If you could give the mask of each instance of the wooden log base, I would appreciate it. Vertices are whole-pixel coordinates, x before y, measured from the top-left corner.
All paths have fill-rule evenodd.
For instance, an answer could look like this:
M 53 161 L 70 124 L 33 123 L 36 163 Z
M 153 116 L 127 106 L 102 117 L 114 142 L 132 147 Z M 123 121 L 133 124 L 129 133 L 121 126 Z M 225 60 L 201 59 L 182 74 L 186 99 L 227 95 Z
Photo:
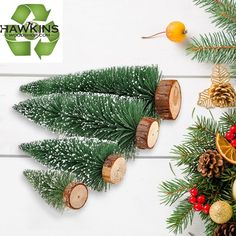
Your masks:
M 177 80 L 161 80 L 156 90 L 155 95 L 155 106 L 157 114 L 160 115 L 160 118 L 168 120 L 174 120 L 177 118 L 181 108 L 182 99 L 181 90 L 180 86 Z
M 156 119 L 147 117 L 144 117 L 139 123 L 137 127 L 136 134 L 136 146 L 141 149 L 150 149 L 154 147 L 157 141 L 159 133 L 159 124 Z
M 86 186 L 84 184 L 76 182 L 71 182 L 65 189 L 63 195 L 63 200 L 66 206 L 72 209 L 77 210 L 83 207 L 85 204 L 88 198 L 88 190 Z
M 108 183 L 116 184 L 120 182 L 123 178 L 125 174 L 126 170 L 126 162 L 125 158 L 120 155 L 116 154 L 108 156 L 108 157 L 105 161 L 103 166 L 102 173 L 103 180 Z

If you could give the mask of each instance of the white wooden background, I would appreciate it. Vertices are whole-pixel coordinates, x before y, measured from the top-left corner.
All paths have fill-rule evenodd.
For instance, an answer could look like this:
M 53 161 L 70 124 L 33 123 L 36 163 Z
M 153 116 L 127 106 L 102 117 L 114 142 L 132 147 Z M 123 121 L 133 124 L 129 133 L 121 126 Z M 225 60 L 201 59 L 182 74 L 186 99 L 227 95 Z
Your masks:
M 0 198 L 1 206 L 0 235 L 8 236 L 23 235 L 27 236 L 47 235 L 54 236 L 75 235 L 90 236 L 94 235 L 105 236 L 128 236 L 132 235 L 165 236 L 173 235 L 166 230 L 165 218 L 170 214 L 173 208 L 160 205 L 160 199 L 158 193 L 158 185 L 163 181 L 174 177 L 169 167 L 171 159 L 170 150 L 173 145 L 180 143 L 186 128 L 192 123 L 192 110 L 196 107 L 195 114 L 209 114 L 206 110 L 196 106 L 198 93 L 210 85 L 209 76 L 211 72 L 211 65 L 197 63 L 190 60 L 185 51 L 186 44 L 173 44 L 164 37 L 153 40 L 141 40 L 141 36 L 151 34 L 163 30 L 170 21 L 177 20 L 184 21 L 188 28 L 189 37 L 198 34 L 215 30 L 205 12 L 194 5 L 191 0 L 121 0 L 117 1 L 103 0 L 65 0 L 64 5 L 64 62 L 60 64 L 0 64 L 0 177 L 1 191 Z M 17 149 L 19 143 L 53 137 L 53 135 L 45 130 L 32 124 L 17 114 L 11 109 L 12 105 L 26 98 L 17 91 L 20 85 L 49 75 L 117 65 L 141 65 L 145 64 L 159 64 L 166 78 L 177 78 L 181 84 L 183 95 L 183 101 L 181 113 L 177 121 L 166 121 L 162 123 L 160 136 L 156 147 L 152 151 L 138 152 L 136 160 L 129 163 L 126 177 L 123 183 L 114 187 L 108 193 L 99 193 L 91 192 L 86 206 L 79 212 L 68 211 L 63 214 L 59 214 L 45 203 L 31 188 L 22 176 L 22 171 L 27 168 L 37 169 L 42 167 Z M 204 229 L 197 216 L 193 225 L 182 235 L 189 235 L 188 231 L 198 236 L 203 235 Z M 223 110 L 214 110 L 213 114 L 218 117 Z M 178 175 L 180 170 L 175 170 Z

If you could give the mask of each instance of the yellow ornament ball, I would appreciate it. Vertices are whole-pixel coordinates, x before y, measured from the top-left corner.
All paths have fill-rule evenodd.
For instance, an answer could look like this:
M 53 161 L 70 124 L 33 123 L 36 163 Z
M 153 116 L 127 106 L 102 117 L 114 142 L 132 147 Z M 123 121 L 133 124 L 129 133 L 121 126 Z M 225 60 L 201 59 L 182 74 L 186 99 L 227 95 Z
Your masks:
M 232 187 L 232 192 L 233 198 L 236 202 L 236 181 L 235 179 Z
M 232 206 L 225 201 L 218 201 L 214 203 L 213 203 L 210 208 L 209 214 L 212 220 L 213 221 L 218 224 L 223 224 L 229 221 L 231 218 L 233 214 Z
M 186 39 L 186 35 L 187 31 L 185 26 L 182 22 L 178 21 L 174 21 L 169 24 L 166 29 L 166 35 L 168 39 L 174 42 L 181 42 L 185 40 Z
M 173 42 L 179 43 L 185 40 L 186 38 L 187 31 L 185 26 L 182 22 L 178 21 L 174 21 L 170 23 L 169 23 L 165 31 L 159 32 L 155 34 L 148 36 L 141 37 L 144 39 L 151 39 L 156 37 L 162 34 L 166 34 L 167 38 Z

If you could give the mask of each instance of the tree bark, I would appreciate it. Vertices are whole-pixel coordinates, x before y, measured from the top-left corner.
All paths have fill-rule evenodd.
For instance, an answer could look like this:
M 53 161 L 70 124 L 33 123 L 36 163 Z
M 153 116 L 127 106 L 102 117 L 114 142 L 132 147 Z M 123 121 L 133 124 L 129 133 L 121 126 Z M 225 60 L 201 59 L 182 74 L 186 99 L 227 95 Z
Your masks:
M 88 196 L 88 190 L 86 186 L 84 184 L 76 182 L 71 182 L 65 189 L 63 195 L 63 199 L 66 206 L 72 209 L 77 210 L 83 207 L 85 204 L 87 200 Z
M 120 155 L 116 154 L 114 154 L 109 156 L 108 156 L 103 165 L 102 173 L 103 179 L 105 182 L 115 184 L 119 183 L 123 178 L 125 174 L 126 170 L 126 162 L 125 158 Z
M 136 146 L 141 149 L 150 149 L 154 147 L 158 138 L 159 132 L 159 124 L 156 119 L 147 117 L 143 117 L 145 118 L 142 118 L 138 125 L 136 132 Z
M 160 117 L 160 118 L 168 120 L 174 120 L 178 117 L 181 107 L 182 98 L 180 85 L 179 84 L 177 80 L 161 80 L 156 90 L 155 95 L 155 108 L 157 113 Z

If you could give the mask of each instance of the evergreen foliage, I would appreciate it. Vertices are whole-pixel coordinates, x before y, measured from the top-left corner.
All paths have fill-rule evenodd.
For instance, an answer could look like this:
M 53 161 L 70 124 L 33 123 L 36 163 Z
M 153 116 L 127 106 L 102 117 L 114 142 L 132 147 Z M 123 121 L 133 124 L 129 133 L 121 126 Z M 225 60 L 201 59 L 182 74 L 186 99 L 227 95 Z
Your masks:
M 108 95 L 85 93 L 78 93 L 76 94 L 56 94 L 34 98 L 20 103 L 13 108 L 34 122 L 55 132 L 62 133 L 68 136 L 78 136 L 92 137 L 102 139 L 107 139 L 113 141 L 117 141 L 122 148 L 129 150 L 133 149 L 135 140 L 136 129 L 140 121 L 144 117 L 155 116 L 152 107 L 141 100 L 137 100 L 126 97 L 122 98 L 114 95 Z
M 105 141 L 100 141 L 96 139 L 69 138 L 67 139 L 57 139 L 47 140 L 21 144 L 20 147 L 23 151 L 31 155 L 35 159 L 42 164 L 49 167 L 57 170 L 64 171 L 69 173 L 73 173 L 76 177 L 86 185 L 90 187 L 95 190 L 99 191 L 106 190 L 108 186 L 106 182 L 103 181 L 102 174 L 102 169 L 104 162 L 109 155 L 118 153 L 121 154 L 121 152 L 116 143 Z
M 215 33 L 207 35 L 200 35 L 200 39 L 194 38 L 189 48 L 187 49 L 189 53 L 193 54 L 193 58 L 201 62 L 224 63 L 228 64 L 232 64 L 236 63 L 236 41 L 235 37 L 236 31 L 236 4 L 234 0 L 193 0 L 196 4 L 200 6 L 205 8 L 207 12 L 211 14 L 212 22 L 223 30 L 222 32 Z
M 150 103 L 154 102 L 154 96 L 156 88 L 159 82 L 161 77 L 161 73 L 157 66 L 136 66 L 132 67 L 114 67 L 102 69 L 85 71 L 86 72 L 64 75 L 54 76 L 50 78 L 33 82 L 22 86 L 20 88 L 21 91 L 32 95 L 37 96 L 55 93 L 64 93 L 87 92 L 104 93 L 115 94 L 121 96 L 128 96 L 143 99 Z
M 64 209 L 63 194 L 64 190 L 67 186 L 69 184 L 74 181 L 76 181 L 76 176 L 73 174 L 65 172 L 60 172 L 52 170 L 45 171 L 39 170 L 24 170 L 24 175 L 36 191 L 38 191 L 41 196 L 48 204 L 57 209 L 62 210 Z
M 188 50 L 191 53 L 193 53 L 193 59 L 195 59 L 199 61 L 200 62 L 210 62 L 218 64 L 219 63 L 232 64 L 236 62 L 236 39 L 234 35 L 230 34 L 226 34 L 222 32 L 217 32 L 219 33 L 215 33 L 206 35 L 200 35 L 200 39 L 194 38 L 192 39 L 192 43 Z
M 229 202 L 234 208 L 235 202 L 232 197 L 232 184 L 236 177 L 236 167 L 225 161 L 225 170 L 219 178 L 211 178 L 203 177 L 197 170 L 198 161 L 200 156 L 209 149 L 216 150 L 216 144 L 215 139 L 217 132 L 221 133 L 223 136 L 229 129 L 229 127 L 236 124 L 236 110 L 234 109 L 222 115 L 218 122 L 208 118 L 198 118 L 194 125 L 190 127 L 183 143 L 174 147 L 173 152 L 176 156 L 176 166 L 181 167 L 184 178 L 182 179 L 175 179 L 163 182 L 160 187 L 160 191 L 162 199 L 162 203 L 171 205 L 179 199 L 183 199 L 167 220 L 168 228 L 176 234 L 181 233 L 188 225 L 192 223 L 193 217 L 193 212 L 192 205 L 188 202 L 187 198 L 189 195 L 189 190 L 194 187 L 197 187 L 200 193 L 206 196 L 209 205 L 218 200 L 224 200 Z M 209 215 L 200 213 L 201 217 L 205 224 L 206 236 L 212 236 L 214 229 L 218 226 L 210 219 Z M 235 209 L 235 213 L 234 218 L 236 218 L 236 206 Z

